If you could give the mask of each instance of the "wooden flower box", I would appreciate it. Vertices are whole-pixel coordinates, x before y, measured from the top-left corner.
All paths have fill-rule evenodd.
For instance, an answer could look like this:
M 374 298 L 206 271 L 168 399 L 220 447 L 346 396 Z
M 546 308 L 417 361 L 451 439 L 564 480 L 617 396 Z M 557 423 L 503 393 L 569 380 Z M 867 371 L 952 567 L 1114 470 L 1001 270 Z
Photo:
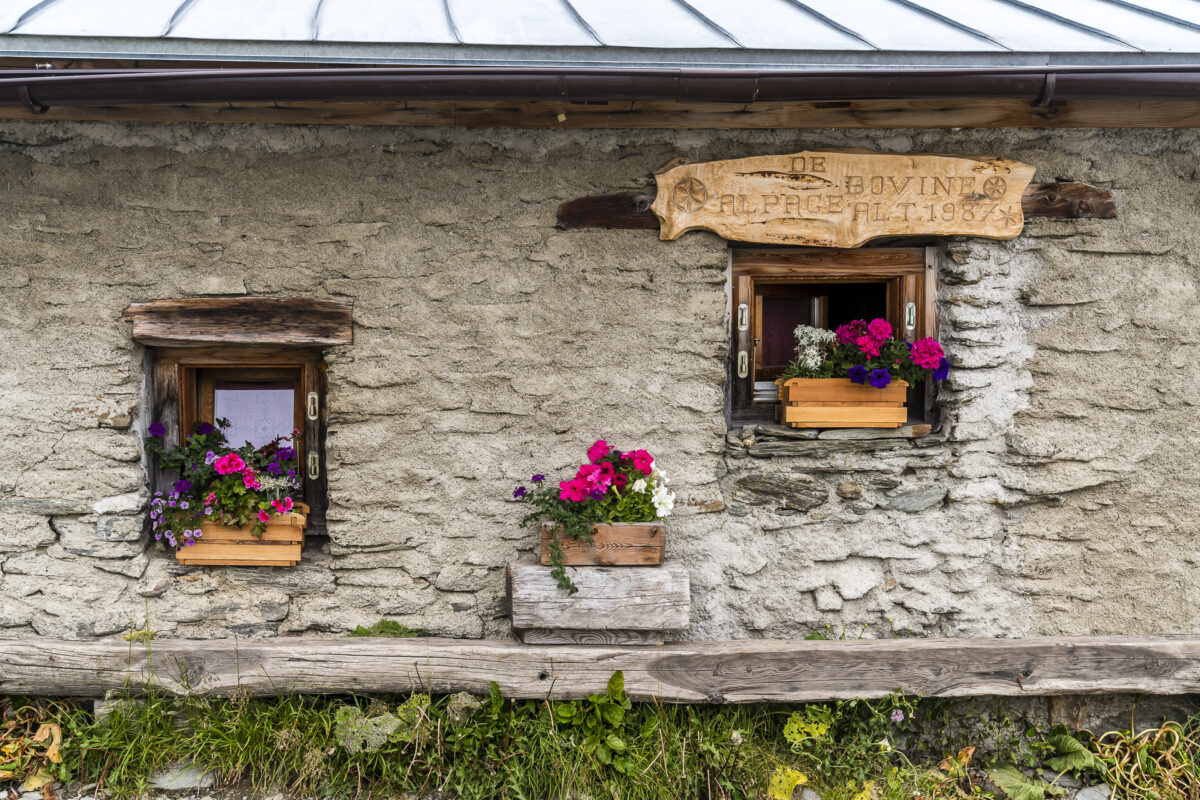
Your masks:
M 564 566 L 644 566 L 659 565 L 663 563 L 665 551 L 665 525 L 661 523 L 617 523 L 592 525 L 593 543 L 588 543 L 560 534 Z M 541 530 L 541 564 L 551 566 L 549 550 L 556 526 L 552 523 L 543 523 Z
M 894 381 L 881 390 L 866 384 L 855 384 L 847 378 L 793 378 L 777 383 L 779 396 L 778 417 L 781 424 L 799 428 L 896 428 L 907 422 L 906 396 L 908 382 Z
M 302 503 L 296 503 L 294 512 L 282 515 L 272 515 L 262 535 L 257 538 L 251 531 L 252 526 L 232 527 L 206 522 L 201 525 L 202 536 L 192 546 L 179 549 L 176 554 L 178 563 L 189 565 L 239 566 L 295 566 L 299 563 L 304 542 L 304 533 L 309 507 Z

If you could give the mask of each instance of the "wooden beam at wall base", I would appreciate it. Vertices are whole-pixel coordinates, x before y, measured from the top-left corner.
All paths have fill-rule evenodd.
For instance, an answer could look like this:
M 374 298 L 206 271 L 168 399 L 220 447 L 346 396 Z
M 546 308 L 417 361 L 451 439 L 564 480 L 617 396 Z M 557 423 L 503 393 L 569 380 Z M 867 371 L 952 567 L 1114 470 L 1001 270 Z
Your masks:
M 50 107 L 45 114 L 34 114 L 20 106 L 0 107 L 0 120 L 261 123 L 467 127 L 676 129 L 935 128 L 1018 127 L 1035 128 L 1200 127 L 1200 101 L 1066 101 L 1041 107 L 1019 100 L 962 100 L 885 100 L 733 104 L 654 101 L 593 103 L 539 102 L 303 102 L 75 107 Z
M 653 195 L 631 193 L 583 197 L 562 203 L 558 208 L 556 227 L 561 230 L 588 228 L 621 229 L 659 229 L 659 219 L 650 208 L 654 201 Z M 1029 184 L 1022 198 L 1022 209 L 1025 217 L 1113 219 L 1117 217 L 1116 206 L 1109 191 L 1085 183 L 1075 182 Z
M 239 690 L 255 695 L 302 693 L 486 692 L 493 680 L 509 698 L 579 698 L 602 691 L 614 670 L 624 671 L 626 688 L 633 699 L 691 703 L 801 702 L 880 697 L 895 691 L 930 697 L 1007 696 L 1126 693 L 1179 694 L 1200 692 L 1200 636 L 1171 637 L 1080 637 L 1015 639 L 912 639 L 833 641 L 758 640 L 678 643 L 659 647 L 617 646 L 529 646 L 510 641 L 436 639 L 365 639 L 159 640 L 146 645 L 116 641 L 69 641 L 32 638 L 0 642 L 0 695 L 101 696 L 108 690 L 159 690 L 176 695 L 197 694 L 227 696 Z

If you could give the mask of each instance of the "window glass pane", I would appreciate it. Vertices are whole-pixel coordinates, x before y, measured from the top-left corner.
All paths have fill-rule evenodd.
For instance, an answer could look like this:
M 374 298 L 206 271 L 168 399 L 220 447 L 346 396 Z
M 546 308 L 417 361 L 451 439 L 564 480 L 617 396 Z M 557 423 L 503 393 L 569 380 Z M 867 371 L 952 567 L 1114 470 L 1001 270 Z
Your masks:
M 231 446 L 237 447 L 248 441 L 257 448 L 282 435 L 290 434 L 294 426 L 294 415 L 295 385 L 292 381 L 274 382 L 245 382 L 217 381 L 214 388 L 214 417 L 228 419 L 231 423 L 226 435 Z

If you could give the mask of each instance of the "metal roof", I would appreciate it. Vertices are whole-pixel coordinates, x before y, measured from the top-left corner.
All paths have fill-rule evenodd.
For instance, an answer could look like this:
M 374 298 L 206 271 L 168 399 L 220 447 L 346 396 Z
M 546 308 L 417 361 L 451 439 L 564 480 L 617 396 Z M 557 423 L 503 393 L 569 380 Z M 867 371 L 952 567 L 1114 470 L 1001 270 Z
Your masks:
M 1200 0 L 0 0 L 0 57 L 91 58 L 382 64 L 432 64 L 794 68 L 798 67 L 993 66 L 1087 64 L 1175 64 L 1200 62 Z

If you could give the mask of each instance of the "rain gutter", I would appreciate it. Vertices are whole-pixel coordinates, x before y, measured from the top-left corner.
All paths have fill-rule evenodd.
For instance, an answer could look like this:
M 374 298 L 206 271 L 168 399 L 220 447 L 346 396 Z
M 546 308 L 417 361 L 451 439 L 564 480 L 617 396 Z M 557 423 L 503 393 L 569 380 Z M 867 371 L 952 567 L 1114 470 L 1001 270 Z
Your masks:
M 77 106 L 290 101 L 557 101 L 568 102 L 657 101 L 730 103 L 962 98 L 1016 99 L 1044 105 L 1056 100 L 1200 100 L 1200 66 L 1124 66 L 1110 67 L 1043 67 L 920 69 L 788 70 L 568 68 L 556 67 L 404 67 L 242 68 L 91 70 L 0 70 L 0 106 L 23 105 L 34 111 L 55 106 Z

